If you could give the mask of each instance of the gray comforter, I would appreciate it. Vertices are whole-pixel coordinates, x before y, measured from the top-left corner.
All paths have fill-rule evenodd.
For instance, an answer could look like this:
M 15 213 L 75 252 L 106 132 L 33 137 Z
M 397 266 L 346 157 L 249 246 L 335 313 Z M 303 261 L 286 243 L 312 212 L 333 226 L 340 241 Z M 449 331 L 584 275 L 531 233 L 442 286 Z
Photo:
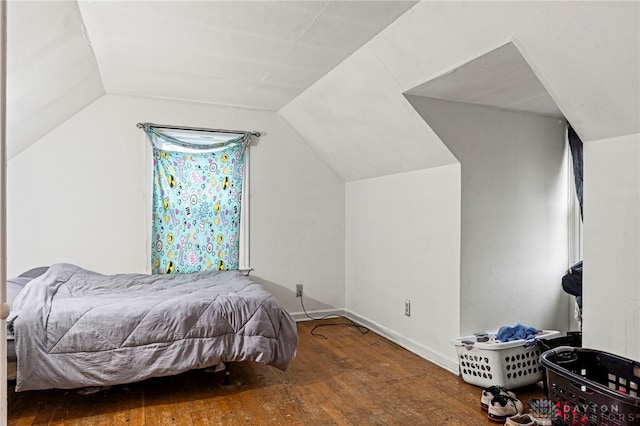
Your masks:
M 285 370 L 294 355 L 297 344 L 296 324 L 271 295 L 259 285 L 235 271 L 209 272 L 179 275 L 144 275 L 140 274 L 102 275 L 68 264 L 55 264 L 46 273 L 30 282 L 13 302 L 17 316 L 13 321 L 18 360 L 17 391 L 54 388 L 71 388 L 129 383 L 152 377 L 176 374 L 190 369 L 209 367 L 225 361 L 256 361 Z

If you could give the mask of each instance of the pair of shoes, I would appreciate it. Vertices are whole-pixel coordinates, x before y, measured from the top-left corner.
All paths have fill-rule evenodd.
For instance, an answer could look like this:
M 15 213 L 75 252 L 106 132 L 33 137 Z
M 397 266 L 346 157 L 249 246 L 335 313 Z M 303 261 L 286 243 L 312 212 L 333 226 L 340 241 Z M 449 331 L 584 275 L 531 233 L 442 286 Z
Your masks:
M 520 400 L 510 396 L 501 394 L 496 396 L 492 399 L 488 408 L 488 419 L 495 422 L 505 422 L 509 418 L 521 414 L 523 411 L 523 405 Z
M 517 414 L 517 415 L 507 418 L 506 423 L 505 421 L 505 426 L 538 426 L 539 424 L 535 419 L 528 414 Z
M 482 393 L 481 402 L 481 408 L 486 411 L 488 410 L 491 400 L 495 397 L 499 395 L 503 395 L 508 396 L 512 398 L 516 398 L 515 394 L 504 387 L 500 386 L 494 386 L 496 385 L 483 389 Z

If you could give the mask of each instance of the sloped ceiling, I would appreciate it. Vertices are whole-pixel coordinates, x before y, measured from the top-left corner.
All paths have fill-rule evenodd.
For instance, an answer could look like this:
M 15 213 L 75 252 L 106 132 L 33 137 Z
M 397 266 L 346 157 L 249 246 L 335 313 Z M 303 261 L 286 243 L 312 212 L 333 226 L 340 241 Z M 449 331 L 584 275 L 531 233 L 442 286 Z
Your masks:
M 495 107 L 515 111 L 560 117 L 564 116 L 548 92 L 531 69 L 514 44 L 510 42 L 455 69 L 444 75 L 428 81 L 406 92 L 404 94 Z
M 453 86 L 439 87 L 438 78 L 511 41 L 560 111 L 586 141 L 640 132 L 640 98 L 640 2 L 422 2 L 408 1 L 218 1 L 202 2 L 180 1 L 80 1 L 9 1 L 8 92 L 8 151 L 9 159 L 104 93 L 129 94 L 277 110 L 346 181 L 450 164 L 456 160 L 403 96 L 412 90 L 453 94 L 459 86 L 469 83 L 469 77 L 459 78 Z M 456 94 L 471 102 L 472 91 Z
M 419 86 L 437 92 L 437 83 L 432 87 L 427 83 L 512 42 L 562 114 L 585 142 L 632 134 L 640 132 L 640 2 L 434 2 L 424 1 L 415 6 L 282 109 L 280 113 L 346 181 L 369 178 L 452 164 L 457 161 L 431 129 L 412 108 L 404 95 Z M 473 92 L 466 92 L 458 95 L 468 103 Z M 472 87 L 466 76 L 455 83 Z M 485 73 L 480 79 L 500 83 Z M 502 100 L 493 106 L 510 108 Z M 448 97 L 456 87 L 447 87 Z M 481 95 L 484 100 L 498 97 Z
M 77 2 L 59 1 L 45 2 L 9 1 L 7 11 L 7 153 L 9 160 L 51 130 L 102 95 L 104 91 L 96 61 L 85 34 L 81 15 Z
M 11 1 L 8 13 L 8 154 L 10 159 L 49 131 L 105 93 L 139 95 L 274 110 L 281 108 L 414 5 L 416 1 L 130 1 L 82 1 Z

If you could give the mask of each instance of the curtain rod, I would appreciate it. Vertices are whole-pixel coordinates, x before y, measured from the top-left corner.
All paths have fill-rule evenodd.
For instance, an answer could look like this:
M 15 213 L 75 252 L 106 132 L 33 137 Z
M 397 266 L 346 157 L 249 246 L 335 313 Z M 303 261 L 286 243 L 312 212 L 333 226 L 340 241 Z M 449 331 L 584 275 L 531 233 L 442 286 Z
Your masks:
M 198 131 L 216 133 L 220 133 L 241 134 L 250 135 L 256 137 L 260 137 L 261 133 L 256 131 L 252 132 L 244 131 L 226 130 L 220 129 L 214 129 L 191 127 L 183 126 L 163 125 L 151 123 L 137 123 L 137 127 L 145 130 L 149 127 L 163 128 L 168 129 L 179 130 Z

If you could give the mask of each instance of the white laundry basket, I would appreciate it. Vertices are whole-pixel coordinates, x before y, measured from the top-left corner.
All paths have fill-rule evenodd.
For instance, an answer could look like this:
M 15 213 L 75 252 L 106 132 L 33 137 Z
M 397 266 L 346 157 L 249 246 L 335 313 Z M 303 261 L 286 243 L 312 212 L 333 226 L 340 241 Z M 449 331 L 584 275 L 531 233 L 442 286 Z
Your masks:
M 543 351 L 536 343 L 525 346 L 529 342 L 525 340 L 517 340 L 503 343 L 477 342 L 475 336 L 459 337 L 453 340 L 458 356 L 460 374 L 465 381 L 476 386 L 487 387 L 494 385 L 499 385 L 511 389 L 533 384 L 543 379 L 543 370 L 538 360 Z M 544 330 L 535 337 L 545 339 L 556 337 L 561 333 L 551 330 Z M 491 337 L 496 333 L 486 333 Z

